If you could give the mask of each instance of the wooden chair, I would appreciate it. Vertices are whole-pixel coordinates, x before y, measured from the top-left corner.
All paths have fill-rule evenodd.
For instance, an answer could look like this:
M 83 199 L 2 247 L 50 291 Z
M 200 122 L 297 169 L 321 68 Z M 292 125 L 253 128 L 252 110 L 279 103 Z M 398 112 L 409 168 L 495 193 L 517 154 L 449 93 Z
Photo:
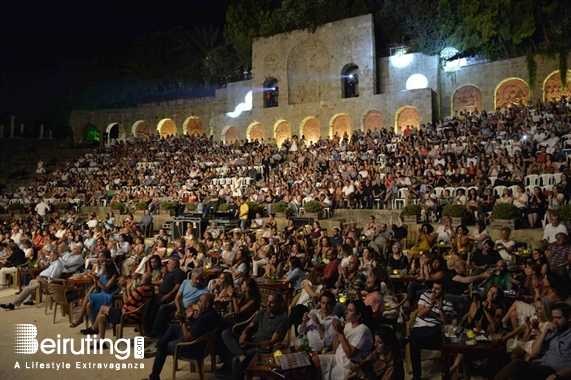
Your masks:
M 406 336 L 409 337 L 419 310 L 415 310 L 410 314 L 410 318 L 406 325 Z M 405 354 L 405 374 L 411 372 L 411 366 L 410 347 L 410 343 L 406 345 Z M 433 352 L 438 352 L 439 356 L 441 354 L 441 350 L 433 350 Z
M 51 311 L 53 308 L 54 294 L 49 289 L 49 284 L 44 282 L 36 291 L 36 307 L 39 308 L 39 302 L 41 302 L 42 294 L 46 294 L 45 305 L 45 315 L 49 314 L 48 313 L 48 306 Z M 55 284 L 65 285 L 65 280 L 61 279 L 52 279 L 50 283 Z
M 379 319 L 379 323 L 383 325 L 387 325 L 391 326 L 396 333 L 399 318 L 401 311 L 402 306 L 407 298 L 407 293 L 396 293 L 392 298 L 393 304 L 389 305 L 385 310 L 384 314 Z M 385 313 L 390 313 L 390 316 L 385 316 Z M 396 314 L 391 312 L 397 310 Z M 395 316 L 393 319 L 393 315 Z
M 117 339 L 123 338 L 123 329 L 126 327 L 136 327 L 141 334 L 141 335 L 145 335 L 144 326 L 144 321 L 147 316 L 148 310 L 149 310 L 148 305 L 151 300 L 148 300 L 138 308 L 132 311 L 127 312 L 122 314 L 119 324 L 113 324 L 113 332 Z M 143 311 L 142 317 L 137 321 L 131 322 L 127 322 L 129 315 Z
M 75 287 L 66 286 L 53 283 L 48 285 L 49 295 L 52 296 L 52 299 L 55 304 L 53 316 L 53 323 L 55 323 L 58 305 L 60 305 L 62 310 L 62 316 L 65 316 L 66 312 L 68 315 L 70 325 L 73 321 L 73 313 L 74 305 L 78 305 L 81 300 L 79 292 Z M 47 306 L 47 297 L 46 299 L 46 308 Z
M 24 268 L 28 266 L 30 261 L 26 261 L 26 262 L 20 265 L 16 266 L 17 269 L 16 272 L 12 273 L 7 277 L 7 281 L 11 280 L 13 284 L 14 290 L 18 291 L 21 279 L 20 278 L 20 268 Z
M 190 369 L 193 373 L 197 367 L 198 368 L 199 380 L 205 380 L 204 360 L 209 354 L 211 357 L 211 363 L 212 371 L 216 373 L 215 358 L 216 353 L 214 351 L 216 335 L 219 328 L 215 328 L 209 332 L 201 336 L 201 337 L 190 342 L 185 342 L 177 344 L 173 357 L 173 366 L 172 379 L 176 380 L 176 373 L 179 369 L 178 365 L 178 361 L 185 361 L 190 363 Z M 199 344 L 205 342 L 207 346 L 204 348 L 202 356 L 198 358 L 187 358 L 182 355 L 182 349 L 194 345 Z
M 244 321 L 233 325 L 231 331 L 236 334 L 241 333 L 243 329 L 251 323 L 255 316 L 258 312 L 255 312 L 251 317 Z
M 288 320 L 291 315 L 292 310 L 296 305 L 300 297 L 301 293 L 302 292 L 298 292 L 293 298 L 289 304 L 287 310 Z M 296 334 L 294 327 L 294 325 L 292 325 L 288 330 L 286 334 L 285 341 L 286 339 L 286 347 L 290 347 L 291 345 L 292 330 L 293 328 L 293 336 L 297 335 Z

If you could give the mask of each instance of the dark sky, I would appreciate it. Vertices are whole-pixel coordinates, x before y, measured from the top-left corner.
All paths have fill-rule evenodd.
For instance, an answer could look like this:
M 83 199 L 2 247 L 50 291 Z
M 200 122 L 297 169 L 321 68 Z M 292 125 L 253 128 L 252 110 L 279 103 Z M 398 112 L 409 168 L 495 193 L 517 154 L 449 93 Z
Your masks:
M 196 26 L 212 24 L 221 28 L 224 22 L 225 10 L 232 0 L 97 0 L 1 0 L 0 5 L 0 19 L 1 31 L 0 38 L 1 118 L 14 114 L 21 121 L 30 122 L 33 116 L 46 101 L 69 96 L 70 81 L 75 70 L 81 62 L 87 61 L 99 51 L 117 54 L 129 48 L 138 35 L 150 34 L 156 30 L 167 30 L 179 25 L 190 31 Z

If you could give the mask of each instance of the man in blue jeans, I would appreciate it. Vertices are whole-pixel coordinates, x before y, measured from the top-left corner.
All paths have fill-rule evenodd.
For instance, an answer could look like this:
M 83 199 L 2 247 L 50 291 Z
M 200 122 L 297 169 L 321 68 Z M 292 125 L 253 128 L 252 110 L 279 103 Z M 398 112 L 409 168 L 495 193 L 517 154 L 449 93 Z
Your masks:
M 257 348 L 271 346 L 282 341 L 288 329 L 288 318 L 286 313 L 282 309 L 284 301 L 282 295 L 277 293 L 272 293 L 268 296 L 267 303 L 267 307 L 259 311 L 249 325 L 245 327 L 238 339 L 230 330 L 223 331 L 222 338 L 227 347 L 229 352 L 232 357 L 232 378 L 235 380 L 243 380 L 245 370 L 255 353 Z
M 176 347 L 179 343 L 192 341 L 197 339 L 211 331 L 219 326 L 221 322 L 221 317 L 213 307 L 214 303 L 214 296 L 208 292 L 201 295 L 197 305 L 199 310 L 195 312 L 190 303 L 186 310 L 186 320 L 178 324 L 171 324 L 166 332 L 159 340 L 156 348 L 146 349 L 144 358 L 155 357 L 151 373 L 148 378 L 150 380 L 160 380 L 160 375 L 167 357 L 174 354 Z M 206 342 L 201 344 L 193 345 L 186 347 L 182 350 L 182 356 L 189 358 L 198 358 L 203 356 Z

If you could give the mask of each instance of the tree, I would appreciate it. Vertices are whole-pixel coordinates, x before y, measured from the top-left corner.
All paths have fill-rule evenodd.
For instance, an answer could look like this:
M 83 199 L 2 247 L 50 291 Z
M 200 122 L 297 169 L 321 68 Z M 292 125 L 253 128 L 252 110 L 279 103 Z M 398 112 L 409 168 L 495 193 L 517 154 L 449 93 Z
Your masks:
M 275 12 L 279 6 L 279 1 L 255 0 L 234 0 L 227 9 L 226 14 L 226 21 L 224 33 L 225 40 L 233 47 L 240 63 L 245 66 L 251 65 L 252 45 L 253 38 L 263 36 L 267 36 L 282 32 L 278 27 L 278 23 L 275 18 Z
M 192 69 L 192 63 L 197 59 L 193 55 L 193 47 L 189 33 L 180 26 L 167 31 L 159 31 L 147 36 L 139 36 L 127 55 L 127 68 L 134 77 L 150 86 L 157 87 L 165 92 L 186 87 L 190 83 L 194 83 L 198 80 L 196 71 Z

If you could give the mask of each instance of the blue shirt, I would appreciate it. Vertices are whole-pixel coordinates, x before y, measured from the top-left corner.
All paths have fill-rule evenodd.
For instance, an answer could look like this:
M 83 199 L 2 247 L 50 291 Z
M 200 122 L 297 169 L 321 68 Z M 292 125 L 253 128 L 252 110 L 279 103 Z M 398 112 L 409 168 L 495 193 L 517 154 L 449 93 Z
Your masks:
M 554 331 L 548 334 L 547 335 L 543 343 L 543 350 L 547 346 L 545 353 L 541 359 L 541 364 L 549 367 L 556 371 L 563 369 L 564 367 L 571 366 L 571 328 L 569 328 L 561 334 L 559 331 Z
M 298 268 L 293 268 L 295 269 L 291 270 L 287 273 L 288 278 L 287 276 L 286 282 L 288 282 L 292 284 L 292 285 L 295 289 L 299 289 L 301 288 L 301 284 L 306 277 L 306 275 L 304 271 Z
M 208 292 L 207 286 L 202 285 L 199 287 L 193 287 L 191 280 L 187 279 L 182 284 L 179 291 L 182 293 L 182 299 L 184 307 L 186 307 L 190 304 L 196 304 L 198 301 L 201 295 Z

